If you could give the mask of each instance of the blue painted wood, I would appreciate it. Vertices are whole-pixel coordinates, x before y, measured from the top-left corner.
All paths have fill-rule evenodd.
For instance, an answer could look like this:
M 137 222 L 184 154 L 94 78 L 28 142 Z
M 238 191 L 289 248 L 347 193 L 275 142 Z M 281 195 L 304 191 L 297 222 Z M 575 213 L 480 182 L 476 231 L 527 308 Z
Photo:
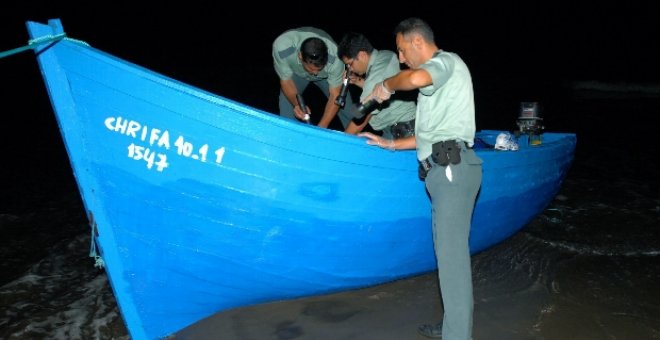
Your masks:
M 96 240 L 104 260 L 109 279 L 128 330 L 134 339 L 162 338 L 219 311 L 252 304 L 328 293 L 375 285 L 432 271 L 436 268 L 431 239 L 430 205 L 423 183 L 417 179 L 417 164 L 414 151 L 391 151 L 369 146 L 361 138 L 288 120 L 177 81 L 75 41 L 64 40 L 38 50 L 37 57 L 86 209 L 99 230 Z M 570 133 L 544 133 L 541 146 L 522 146 L 516 153 L 477 148 L 478 155 L 485 161 L 482 188 L 476 204 L 470 241 L 471 253 L 479 252 L 509 237 L 536 217 L 556 195 L 573 159 L 576 136 Z M 32 38 L 64 32 L 60 20 L 54 19 L 46 25 L 28 21 L 27 26 Z M 499 131 L 481 131 L 478 136 L 493 145 Z

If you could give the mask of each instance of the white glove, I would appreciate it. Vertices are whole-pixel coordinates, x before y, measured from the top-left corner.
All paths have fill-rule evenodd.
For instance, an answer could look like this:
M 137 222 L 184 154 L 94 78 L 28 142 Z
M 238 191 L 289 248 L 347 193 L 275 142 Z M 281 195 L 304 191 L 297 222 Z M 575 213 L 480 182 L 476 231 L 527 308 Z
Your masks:
M 380 103 L 389 99 L 395 92 L 396 91 L 391 91 L 385 87 L 384 82 L 380 83 L 374 87 L 374 89 L 370 95 L 370 97 L 374 98 Z

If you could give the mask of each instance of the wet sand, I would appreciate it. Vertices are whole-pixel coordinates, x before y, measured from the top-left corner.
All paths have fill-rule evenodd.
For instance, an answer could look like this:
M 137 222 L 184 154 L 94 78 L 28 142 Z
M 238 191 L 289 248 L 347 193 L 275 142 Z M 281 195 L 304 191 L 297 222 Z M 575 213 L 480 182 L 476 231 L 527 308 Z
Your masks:
M 579 261 L 566 269 L 567 275 L 555 284 L 557 291 L 553 292 L 544 285 L 538 283 L 506 281 L 475 289 L 474 339 L 509 340 L 538 339 L 573 339 L 590 340 L 613 339 L 660 339 L 660 331 L 656 301 L 660 296 L 652 280 L 642 279 L 634 284 L 642 291 L 622 293 L 620 282 L 592 282 L 593 274 L 584 276 L 580 269 L 593 268 L 593 263 Z M 424 275 L 379 286 L 337 294 L 270 303 L 235 309 L 216 314 L 176 333 L 174 339 L 221 339 L 262 340 L 309 339 L 326 340 L 345 339 L 376 340 L 429 339 L 416 333 L 418 324 L 436 322 L 442 316 L 442 310 L 437 293 L 437 280 L 434 272 Z M 611 270 L 613 266 L 606 266 L 603 270 Z
M 432 272 L 421 276 L 363 289 L 341 293 L 265 304 L 235 309 L 216 314 L 176 333 L 175 339 L 240 339 L 244 340 L 259 339 L 307 339 L 328 340 L 343 339 L 377 340 L 429 339 L 418 334 L 416 330 L 421 323 L 437 323 L 443 314 L 438 294 L 438 282 L 436 273 Z M 486 289 L 475 288 L 474 339 L 538 339 L 532 333 L 549 295 L 543 288 L 531 286 L 525 280 L 507 283 L 487 293 Z M 566 339 L 570 338 L 558 336 L 553 339 Z M 487 285 L 493 287 L 493 281 Z
M 236 309 L 217 314 L 181 331 L 176 334 L 175 339 L 406 339 L 425 338 L 416 334 L 417 324 L 421 322 L 431 322 L 441 315 L 441 306 L 436 292 L 437 282 L 434 273 L 409 279 L 401 280 L 388 284 L 342 293 L 264 304 Z

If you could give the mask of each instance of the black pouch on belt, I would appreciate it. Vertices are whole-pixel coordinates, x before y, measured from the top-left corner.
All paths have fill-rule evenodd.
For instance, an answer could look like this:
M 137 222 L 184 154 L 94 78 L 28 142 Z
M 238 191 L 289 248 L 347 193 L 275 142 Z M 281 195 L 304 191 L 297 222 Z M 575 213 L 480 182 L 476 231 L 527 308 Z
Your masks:
M 441 166 L 446 166 L 451 163 L 452 164 L 456 164 L 460 163 L 461 159 L 460 154 L 460 144 L 455 140 L 448 140 L 435 143 L 432 146 L 432 153 L 431 157 L 435 163 Z

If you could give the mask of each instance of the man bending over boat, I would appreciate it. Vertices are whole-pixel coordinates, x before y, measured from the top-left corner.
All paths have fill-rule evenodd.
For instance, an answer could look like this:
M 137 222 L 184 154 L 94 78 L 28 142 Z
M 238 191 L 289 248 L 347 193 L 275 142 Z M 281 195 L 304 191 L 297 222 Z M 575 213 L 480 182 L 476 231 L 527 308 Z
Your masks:
M 279 111 L 281 116 L 289 118 L 296 118 L 304 122 L 306 114 L 315 114 L 306 108 L 300 108 L 296 95 L 301 94 L 311 82 L 318 87 L 328 99 L 323 113 L 318 123 L 318 127 L 327 128 L 338 113 L 343 126 L 345 129 L 351 118 L 350 113 L 342 109 L 335 101 L 339 95 L 342 87 L 343 63 L 337 59 L 337 46 L 333 39 L 324 31 L 313 27 L 304 27 L 288 30 L 275 39 L 272 51 L 275 70 L 280 79 Z M 349 95 L 345 107 L 353 106 Z
M 368 138 L 369 144 L 391 149 L 416 149 L 420 167 L 420 177 L 425 178 L 425 185 L 431 198 L 432 208 L 432 229 L 444 314 L 443 321 L 435 325 L 421 325 L 417 331 L 425 336 L 447 340 L 472 340 L 473 304 L 473 295 L 469 238 L 472 214 L 482 178 L 482 161 L 472 149 L 476 130 L 472 80 L 468 67 L 457 54 L 439 49 L 435 43 L 433 31 L 427 23 L 417 18 L 409 18 L 399 23 L 395 28 L 397 49 L 400 61 L 410 67 L 381 82 L 367 99 L 374 98 L 380 101 L 388 100 L 394 92 L 418 89 L 415 136 L 389 140 L 367 132 L 359 134 Z
M 338 46 L 338 55 L 348 68 L 346 72 L 350 73 L 349 82 L 363 89 L 360 98 L 361 102 L 371 93 L 375 86 L 379 84 L 386 78 L 397 74 L 400 70 L 400 64 L 395 53 L 387 50 L 377 50 L 363 34 L 351 32 L 344 35 Z M 345 132 L 351 134 L 356 134 L 362 131 L 368 123 L 375 131 L 381 131 L 383 137 L 388 139 L 408 137 L 414 134 L 414 127 L 416 106 L 414 99 L 403 100 L 400 93 L 395 95 L 386 102 L 380 103 L 374 100 L 373 104 L 360 105 L 358 112 L 367 116 L 361 120 L 351 120 Z

